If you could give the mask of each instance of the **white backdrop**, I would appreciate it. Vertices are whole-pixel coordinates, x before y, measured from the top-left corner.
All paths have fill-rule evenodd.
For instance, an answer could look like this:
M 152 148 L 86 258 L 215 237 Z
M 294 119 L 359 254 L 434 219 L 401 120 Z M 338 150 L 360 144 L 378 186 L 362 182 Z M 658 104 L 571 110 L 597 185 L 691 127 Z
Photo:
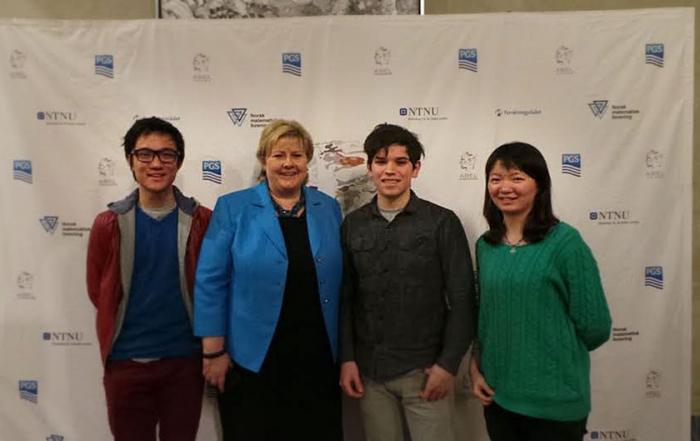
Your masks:
M 365 176 L 361 142 L 376 123 L 393 122 L 417 132 L 428 153 L 414 188 L 422 196 L 453 209 L 461 217 L 472 245 L 486 227 L 480 213 L 483 200 L 485 158 L 497 145 L 514 140 L 528 141 L 543 150 L 552 173 L 556 214 L 579 229 L 597 256 L 613 317 L 613 339 L 593 354 L 593 410 L 589 422 L 590 439 L 642 440 L 689 440 L 690 412 L 691 187 L 694 12 L 691 8 L 628 11 L 407 17 L 348 17 L 221 21 L 0 21 L 0 231 L 0 287 L 0 440 L 109 440 L 94 315 L 84 284 L 86 243 L 93 218 L 108 202 L 124 197 L 134 186 L 124 159 L 121 138 L 136 117 L 156 115 L 171 121 L 185 134 L 187 156 L 176 184 L 211 208 L 219 195 L 251 185 L 255 171 L 254 153 L 261 127 L 273 117 L 295 118 L 307 126 L 318 145 L 312 181 L 351 209 L 373 195 Z M 456 379 L 460 439 L 486 440 L 478 403 L 464 391 L 464 377 Z M 199 439 L 216 439 L 212 401 L 207 401 Z M 359 439 L 357 419 L 349 418 L 350 440 Z

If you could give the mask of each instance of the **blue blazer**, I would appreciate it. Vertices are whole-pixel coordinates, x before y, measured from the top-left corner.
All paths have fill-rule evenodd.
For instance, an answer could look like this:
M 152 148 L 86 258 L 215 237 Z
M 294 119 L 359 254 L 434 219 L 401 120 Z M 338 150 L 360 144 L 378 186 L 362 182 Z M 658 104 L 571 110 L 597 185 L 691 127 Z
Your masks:
M 225 195 L 218 199 L 202 245 L 196 272 L 194 295 L 194 333 L 198 336 L 226 336 L 226 349 L 237 364 L 258 373 L 265 358 L 281 312 L 288 265 L 288 259 L 283 235 L 265 181 L 257 186 Z M 325 324 L 334 358 L 337 354 L 339 296 L 342 276 L 342 256 L 340 234 L 342 218 L 338 202 L 322 192 L 303 186 L 306 204 L 305 208 L 310 242 L 316 269 L 320 299 Z

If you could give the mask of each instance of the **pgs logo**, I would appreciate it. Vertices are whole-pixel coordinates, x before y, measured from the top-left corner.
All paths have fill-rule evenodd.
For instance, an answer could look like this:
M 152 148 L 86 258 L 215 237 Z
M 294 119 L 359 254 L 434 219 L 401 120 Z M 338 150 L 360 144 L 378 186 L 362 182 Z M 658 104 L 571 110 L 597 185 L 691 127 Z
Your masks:
M 32 169 L 32 165 L 30 160 L 13 160 L 13 179 L 22 181 L 29 184 L 33 183 Z
M 663 68 L 664 66 L 664 44 L 660 43 L 654 43 L 652 44 L 646 44 L 645 51 L 645 63 L 658 67 Z
M 577 177 L 581 177 L 581 154 L 562 154 L 562 173 Z
M 292 53 L 282 53 L 282 72 L 285 73 L 300 77 L 302 74 L 302 66 L 301 53 L 296 52 Z
M 658 289 L 662 291 L 664 287 L 663 280 L 663 266 L 651 266 L 645 268 L 645 281 L 644 285 L 650 287 Z
M 477 48 L 469 48 L 467 49 L 459 49 L 458 56 L 458 68 L 474 72 L 477 72 L 478 65 Z
M 114 78 L 114 61 L 112 55 L 95 55 L 95 74 L 103 76 L 112 79 Z
M 34 380 L 19 380 L 19 392 L 21 400 L 25 400 L 36 404 L 38 401 L 38 382 Z
M 220 185 L 222 182 L 222 170 L 221 161 L 215 160 L 203 160 L 202 163 L 202 180 L 212 182 Z

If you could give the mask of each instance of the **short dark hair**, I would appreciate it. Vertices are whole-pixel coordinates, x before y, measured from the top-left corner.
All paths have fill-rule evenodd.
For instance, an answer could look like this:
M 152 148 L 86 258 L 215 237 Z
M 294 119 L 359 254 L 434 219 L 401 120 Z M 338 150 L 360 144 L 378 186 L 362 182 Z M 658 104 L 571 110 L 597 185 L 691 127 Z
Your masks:
M 425 154 L 423 146 L 418 139 L 416 135 L 404 128 L 393 124 L 384 123 L 377 125 L 364 141 L 364 150 L 368 158 L 368 167 L 371 167 L 372 162 L 377 153 L 392 145 L 396 144 L 406 147 L 410 161 L 415 168 L 417 163 Z
M 498 161 L 508 170 L 517 168 L 535 180 L 537 187 L 537 193 L 534 199 L 532 208 L 526 220 L 523 233 L 523 239 L 529 243 L 534 243 L 542 241 L 551 228 L 560 221 L 553 214 L 551 198 L 551 180 L 545 158 L 538 149 L 529 144 L 521 142 L 512 142 L 500 146 L 491 154 L 486 163 L 485 172 L 485 192 L 483 214 L 489 225 L 489 230 L 483 235 L 486 242 L 493 244 L 501 242 L 505 233 L 504 216 L 491 199 L 488 189 L 489 175 Z
M 123 144 L 126 158 L 130 160 L 130 156 L 136 145 L 136 141 L 142 136 L 157 133 L 170 136 L 175 144 L 176 149 L 179 153 L 178 164 L 183 162 L 185 155 L 185 145 L 183 137 L 180 131 L 173 125 L 169 122 L 156 117 L 149 117 L 136 120 L 124 137 Z

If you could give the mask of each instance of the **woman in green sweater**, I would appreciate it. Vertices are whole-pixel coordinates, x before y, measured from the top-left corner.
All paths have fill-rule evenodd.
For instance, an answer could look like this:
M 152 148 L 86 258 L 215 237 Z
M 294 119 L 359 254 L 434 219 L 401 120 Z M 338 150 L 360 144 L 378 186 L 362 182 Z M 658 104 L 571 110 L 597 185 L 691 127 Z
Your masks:
M 476 249 L 480 290 L 480 302 L 478 340 L 470 366 L 473 392 L 483 404 L 488 433 L 492 441 L 532 440 L 581 441 L 586 433 L 586 420 L 591 409 L 589 352 L 602 345 L 610 337 L 611 319 L 595 259 L 576 229 L 556 218 L 552 211 L 550 177 L 544 157 L 536 148 L 528 144 L 516 142 L 503 145 L 493 152 L 486 163 L 486 188 L 484 214 L 490 228 L 477 242 Z

